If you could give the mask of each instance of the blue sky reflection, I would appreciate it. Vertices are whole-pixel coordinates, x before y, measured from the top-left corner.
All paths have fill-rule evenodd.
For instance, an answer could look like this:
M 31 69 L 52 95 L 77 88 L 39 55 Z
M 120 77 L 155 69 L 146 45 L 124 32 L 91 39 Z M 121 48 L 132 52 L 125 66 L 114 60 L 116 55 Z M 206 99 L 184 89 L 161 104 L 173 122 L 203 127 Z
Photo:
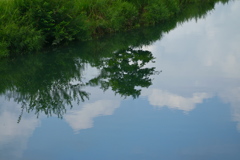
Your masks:
M 238 130 L 240 131 L 240 60 L 240 45 L 239 47 L 240 37 L 239 30 L 240 26 L 240 22 L 237 15 L 240 15 L 240 1 L 231 1 L 226 7 L 218 3 L 213 11 L 204 19 L 194 20 L 181 24 L 175 29 L 171 31 L 153 45 L 144 47 L 146 49 L 151 50 L 157 59 L 155 64 L 156 69 L 164 71 L 160 75 L 154 77 L 155 81 L 153 87 L 151 85 L 152 91 L 146 90 L 143 95 L 148 96 L 149 103 L 160 107 L 167 106 L 171 108 L 179 109 L 185 111 L 189 111 L 195 108 L 195 104 L 202 102 L 202 100 L 215 96 L 219 96 L 224 103 L 229 103 L 231 107 L 232 120 L 236 121 Z M 195 94 L 201 95 L 197 101 L 194 97 Z M 190 104 L 183 104 L 187 102 Z

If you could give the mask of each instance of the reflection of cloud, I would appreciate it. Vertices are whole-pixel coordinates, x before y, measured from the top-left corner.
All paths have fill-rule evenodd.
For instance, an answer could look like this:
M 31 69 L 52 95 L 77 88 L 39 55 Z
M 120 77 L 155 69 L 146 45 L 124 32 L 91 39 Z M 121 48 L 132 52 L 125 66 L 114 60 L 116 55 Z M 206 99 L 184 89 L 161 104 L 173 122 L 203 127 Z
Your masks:
M 20 123 L 17 123 L 18 118 L 21 111 L 19 107 L 14 104 L 16 103 L 12 103 L 11 107 L 10 105 L 11 103 L 9 101 L 8 105 L 3 104 L 5 103 L 0 104 L 0 152 L 0 159 L 9 159 L 13 160 L 14 159 L 18 159 L 26 148 L 28 139 L 32 134 L 34 130 L 38 125 L 38 120 L 35 118 L 23 116 Z
M 231 104 L 231 108 L 233 120 L 237 122 L 238 122 L 238 123 L 237 127 L 240 132 L 240 87 L 237 88 L 231 89 L 230 89 L 220 94 L 220 97 L 225 101 L 223 102 L 229 103 Z
M 173 30 L 172 30 L 152 47 L 153 54 L 156 59 L 156 70 L 163 70 L 163 73 L 159 76 L 155 76 L 155 81 L 160 83 L 153 83 L 153 88 L 159 88 L 173 92 L 182 93 L 185 95 L 195 93 L 200 90 L 206 93 L 211 93 L 215 95 L 219 95 L 226 102 L 230 103 L 234 121 L 238 122 L 238 129 L 240 130 L 240 78 L 240 49 L 239 45 L 240 37 L 239 31 L 240 25 L 239 17 L 240 5 L 240 1 L 229 1 L 228 5 L 217 4 L 215 10 L 204 19 L 199 19 L 197 23 L 193 20 L 184 23 Z M 185 103 L 186 98 L 176 95 L 169 95 L 170 93 L 158 91 L 160 93 L 154 93 L 152 98 L 151 103 L 160 106 L 171 104 L 172 108 L 178 108 L 181 106 L 163 99 L 155 95 L 160 94 L 169 98 L 176 99 L 182 103 Z M 194 94 L 189 102 L 185 110 L 190 110 L 194 105 Z
M 240 1 L 230 1 L 228 7 L 218 4 L 215 10 L 204 19 L 199 19 L 197 23 L 193 20 L 186 22 L 180 26 L 171 31 L 159 41 L 155 43 L 157 47 L 149 47 L 154 48 L 153 53 L 154 57 L 157 57 L 156 63 L 160 60 L 162 62 L 157 64 L 157 70 L 163 70 L 164 74 L 174 74 L 177 76 L 181 76 L 186 73 L 188 77 L 193 75 L 198 76 L 215 76 L 240 78 L 240 70 L 235 68 L 240 68 L 239 58 L 240 60 L 240 51 L 239 42 L 240 36 L 239 32 L 240 22 L 238 17 L 240 8 Z M 170 64 L 174 62 L 174 66 Z
M 169 92 L 156 89 L 153 89 L 151 95 L 150 93 L 149 98 L 150 104 L 160 107 L 166 106 L 173 109 L 177 109 L 182 110 L 187 112 L 192 110 L 194 109 L 196 104 L 201 103 L 202 103 L 203 99 L 210 98 L 210 95 L 206 93 L 194 93 L 192 98 L 186 98 L 175 94 L 169 93 Z
M 115 109 L 119 107 L 119 105 L 120 105 L 118 101 L 108 100 L 100 100 L 94 103 L 88 104 L 86 104 L 81 110 L 77 111 L 72 111 L 64 116 L 67 122 L 68 122 L 75 132 L 76 132 L 82 129 L 85 129 L 93 127 L 93 118 L 103 115 L 112 115 Z

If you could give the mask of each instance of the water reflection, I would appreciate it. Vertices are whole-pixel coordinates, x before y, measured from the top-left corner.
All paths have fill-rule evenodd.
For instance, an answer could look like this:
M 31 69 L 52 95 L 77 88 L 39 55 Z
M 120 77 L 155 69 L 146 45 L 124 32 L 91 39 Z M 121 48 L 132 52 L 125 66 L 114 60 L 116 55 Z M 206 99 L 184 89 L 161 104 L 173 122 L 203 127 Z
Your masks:
M 42 112 L 49 116 L 54 115 L 61 117 L 66 111 L 66 106 L 72 107 L 72 101 L 79 103 L 84 101 L 89 98 L 90 93 L 84 90 L 85 87 L 90 86 L 96 86 L 100 85 L 100 88 L 105 91 L 110 87 L 116 94 L 120 94 L 122 96 L 131 96 L 136 99 L 140 94 L 140 89 L 136 89 L 136 87 L 149 87 L 151 84 L 151 80 L 150 76 L 155 73 L 155 68 L 143 68 L 147 63 L 152 62 L 154 58 L 150 52 L 139 49 L 137 50 L 131 48 L 127 48 L 111 53 L 111 57 L 107 56 L 104 56 L 100 58 L 92 58 L 91 65 L 99 70 L 100 74 L 93 78 L 84 82 L 83 79 L 82 73 L 87 65 L 90 64 L 85 57 L 74 57 L 74 55 L 70 55 L 62 57 L 51 52 L 52 55 L 43 55 L 37 58 L 31 57 L 27 60 L 18 61 L 18 63 L 8 62 L 12 70 L 13 74 L 9 77 L 9 67 L 2 71 L 3 82 L 1 88 L 2 88 L 2 92 L 9 100 L 12 99 L 17 103 L 21 104 L 22 112 L 20 116 L 19 122 L 24 111 L 30 112 L 34 112 L 38 115 Z M 13 65 L 20 65 L 21 70 L 14 71 Z
M 167 91 L 163 91 L 158 89 L 153 89 L 149 95 L 148 96 L 149 103 L 154 106 L 162 107 L 166 106 L 172 109 L 176 109 L 185 111 L 186 113 L 194 109 L 196 104 L 198 104 L 202 103 L 204 99 L 207 99 L 211 97 L 211 95 L 207 93 L 193 93 L 192 97 L 185 97 L 175 94 L 171 93 Z
M 239 56 L 239 38 L 238 30 L 239 26 L 237 14 L 240 10 L 236 2 L 227 7 L 219 5 L 214 13 L 209 15 L 205 20 L 198 19 L 198 23 L 192 20 L 172 30 L 176 25 L 176 19 L 168 24 L 119 35 L 115 35 L 96 41 L 77 44 L 69 48 L 63 48 L 51 51 L 46 54 L 37 55 L 16 59 L 2 61 L 0 67 L 1 77 L 0 90 L 0 159 L 60 159 L 67 156 L 71 159 L 95 159 L 99 157 L 106 159 L 128 159 L 130 154 L 132 159 L 196 159 L 200 157 L 204 159 L 239 159 L 239 132 L 235 129 L 236 124 L 240 132 L 240 100 L 240 87 Z M 47 115 L 63 117 L 63 122 L 56 118 L 38 119 L 32 114 L 26 114 L 26 111 L 38 114 L 45 111 Z M 124 97 L 141 97 L 132 101 L 127 98 L 124 102 L 119 96 L 114 96 L 114 93 Z M 185 17 L 196 10 L 188 9 Z M 22 110 L 21 122 L 17 124 L 18 117 Z M 208 8 L 212 8 L 212 4 L 198 8 Z M 160 75 L 156 75 L 160 70 L 164 70 Z M 230 115 L 236 123 L 230 121 Z M 80 134 L 72 134 L 72 128 L 74 132 Z M 189 15 L 188 20 L 194 17 Z M 155 41 L 161 37 L 161 41 Z M 37 128 L 41 122 L 42 126 Z M 167 36 L 162 36 L 167 32 Z M 148 49 L 144 45 L 149 45 Z M 190 113 L 186 115 L 181 113 Z M 46 102 L 42 101 L 46 98 Z
M 176 27 L 176 24 L 193 18 L 197 19 L 205 15 L 210 10 L 214 8 L 215 0 L 213 3 L 197 4 L 190 6 L 177 17 L 171 21 L 167 22 L 163 25 L 142 29 L 138 31 L 115 35 L 109 38 L 105 38 L 100 40 L 83 43 L 77 46 L 72 47 L 59 50 L 54 50 L 42 55 L 36 55 L 15 59 L 2 61 L 0 66 L 1 76 L 0 93 L 9 99 L 11 99 L 22 105 L 22 112 L 19 118 L 19 122 L 24 111 L 29 112 L 35 112 L 37 116 L 42 112 L 49 116 L 54 115 L 61 117 L 66 111 L 66 106 L 72 107 L 72 102 L 75 101 L 79 103 L 89 99 L 90 93 L 83 89 L 88 86 L 94 86 L 99 85 L 102 90 L 112 89 L 115 93 L 125 97 L 130 96 L 136 98 L 140 95 L 141 91 L 140 87 L 144 88 L 149 87 L 152 83 L 150 76 L 157 73 L 154 67 L 146 67 L 147 63 L 152 63 L 154 58 L 151 52 L 140 48 L 143 46 L 148 45 L 157 40 L 161 39 L 163 34 Z M 98 69 L 100 74 L 84 82 L 82 73 L 88 65 Z M 228 2 L 225 0 L 223 2 Z
M 235 88 L 231 88 L 224 91 L 220 93 L 219 94 L 219 95 L 225 103 L 229 103 L 231 104 L 232 112 L 231 110 L 232 114 L 232 118 L 234 122 L 235 120 L 237 123 L 237 128 L 239 131 L 240 132 L 240 85 L 238 85 L 239 87 Z
M 156 59 L 162 59 L 162 63 L 155 64 L 157 69 L 161 68 L 164 72 L 161 78 L 155 76 L 155 80 L 161 82 L 161 85 L 158 84 L 152 85 L 153 91 L 148 91 L 148 95 L 152 95 L 148 98 L 150 103 L 159 106 L 166 106 L 186 111 L 178 106 L 173 102 L 169 103 L 166 99 L 170 98 L 175 99 L 176 103 L 179 101 L 183 102 L 186 97 L 193 97 L 187 99 L 193 102 L 191 99 L 193 98 L 195 93 L 202 93 L 206 94 L 206 98 L 201 97 L 203 102 L 211 97 L 220 97 L 223 102 L 231 105 L 232 120 L 237 122 L 237 127 L 239 131 L 240 118 L 239 117 L 240 110 L 239 109 L 240 104 L 239 99 L 240 74 L 239 65 L 240 54 L 239 41 L 240 38 L 239 29 L 240 24 L 237 16 L 239 13 L 239 1 L 234 1 L 227 7 L 218 4 L 216 11 L 204 19 L 199 19 L 197 23 L 193 20 L 180 26 L 173 30 L 165 37 L 160 41 L 156 42 L 154 46 L 149 47 Z M 190 110 L 199 103 L 192 104 L 188 109 Z M 161 100 L 163 96 L 167 97 L 163 100 Z
M 19 116 L 19 114 L 21 110 L 20 106 L 13 102 L 4 102 L 4 98 L 0 97 L 0 107 L 0 154 L 0 159 L 20 159 L 22 156 L 23 152 L 27 147 L 27 143 L 29 138 L 40 124 L 40 121 L 33 116 L 31 115 L 26 115 L 22 118 L 21 123 L 16 123 Z
M 116 100 L 99 100 L 93 103 L 89 103 L 85 104 L 81 110 L 70 111 L 69 113 L 64 116 L 65 119 L 69 124 L 75 132 L 76 133 L 80 133 L 78 132 L 82 129 L 85 129 L 93 127 L 93 118 L 94 118 L 98 116 L 108 115 L 112 115 L 116 108 L 118 108 L 120 104 L 120 102 Z
M 106 90 L 110 87 L 115 93 L 125 97 L 130 96 L 137 98 L 141 94 L 141 90 L 135 87 L 148 87 L 152 84 L 150 76 L 156 73 L 154 67 L 148 68 L 143 68 L 147 63 L 152 62 L 154 58 L 151 53 L 152 52 L 141 50 L 135 50 L 131 48 L 126 49 L 128 50 L 122 50 L 116 51 L 110 59 L 106 60 L 99 75 L 95 78 L 90 80 L 87 84 L 99 86 L 104 90 Z

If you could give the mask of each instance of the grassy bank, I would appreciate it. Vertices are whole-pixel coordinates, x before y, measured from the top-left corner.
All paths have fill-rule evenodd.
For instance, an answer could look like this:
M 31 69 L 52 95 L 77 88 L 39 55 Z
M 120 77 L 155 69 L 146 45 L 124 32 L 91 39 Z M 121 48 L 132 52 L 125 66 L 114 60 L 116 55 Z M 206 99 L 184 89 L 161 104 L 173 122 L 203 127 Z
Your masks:
M 58 45 L 76 40 L 84 41 L 110 33 L 129 30 L 143 26 L 152 25 L 159 22 L 163 23 L 186 9 L 189 3 L 193 3 L 197 5 L 204 3 L 215 3 L 219 1 L 225 2 L 228 0 L 146 0 L 67 0 L 0 0 L 0 58 L 2 57 L 13 56 L 21 54 L 32 53 L 47 46 Z

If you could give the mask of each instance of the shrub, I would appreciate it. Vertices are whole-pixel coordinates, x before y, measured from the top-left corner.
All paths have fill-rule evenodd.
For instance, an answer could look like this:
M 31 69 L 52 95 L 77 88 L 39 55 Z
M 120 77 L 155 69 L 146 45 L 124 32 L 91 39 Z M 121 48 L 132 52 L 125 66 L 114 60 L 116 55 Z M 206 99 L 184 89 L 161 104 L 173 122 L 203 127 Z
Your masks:
M 135 6 L 132 4 L 128 2 L 125 2 L 117 1 L 114 5 L 107 10 L 108 15 L 107 16 L 109 20 L 110 26 L 113 30 L 117 31 L 121 30 L 125 30 L 133 27 L 137 24 L 137 20 L 138 12 Z
M 0 58 L 5 57 L 7 57 L 9 54 L 8 47 L 8 43 L 6 41 L 2 40 L 0 42 Z
M 44 38 L 42 36 L 40 31 L 36 31 L 32 26 L 21 26 L 17 23 L 10 23 L 1 28 L 0 34 L 1 40 L 0 39 L 1 44 L 2 45 L 0 45 L 3 50 L 2 53 L 2 55 L 8 55 L 9 53 L 14 54 L 12 53 L 18 54 L 22 54 L 27 53 L 38 50 L 42 47 L 43 41 Z
M 143 12 L 141 18 L 141 23 L 145 25 L 152 24 L 169 19 L 171 17 L 180 11 L 180 5 L 178 0 L 152 0 L 143 8 Z
M 144 11 L 141 18 L 141 23 L 145 25 L 152 24 L 153 24 L 162 20 L 164 20 L 168 18 L 170 16 L 169 11 L 166 5 L 166 4 L 161 1 L 157 1 L 154 3 L 148 4 L 145 8 L 144 6 Z
M 29 52 L 35 51 L 41 48 L 43 43 L 43 38 L 40 31 L 36 30 L 32 25 L 27 22 L 26 16 L 21 16 L 19 10 L 14 2 L 14 0 L 10 0 L 6 1 L 1 1 L 0 4 L 0 53 L 0 57 L 4 57 L 9 55 L 13 53 L 18 54 L 23 54 Z
M 74 6 L 74 1 L 70 0 L 71 1 L 63 0 L 21 0 L 23 2 L 17 4 L 20 11 L 20 15 L 27 16 L 30 22 L 32 22 L 35 28 L 42 31 L 42 32 L 45 37 L 46 42 L 52 44 L 58 44 L 64 41 L 71 41 L 75 39 L 85 39 L 89 38 L 87 32 L 88 29 L 86 23 L 86 16 L 84 12 L 77 10 Z M 20 0 L 16 0 L 14 1 L 20 2 Z

